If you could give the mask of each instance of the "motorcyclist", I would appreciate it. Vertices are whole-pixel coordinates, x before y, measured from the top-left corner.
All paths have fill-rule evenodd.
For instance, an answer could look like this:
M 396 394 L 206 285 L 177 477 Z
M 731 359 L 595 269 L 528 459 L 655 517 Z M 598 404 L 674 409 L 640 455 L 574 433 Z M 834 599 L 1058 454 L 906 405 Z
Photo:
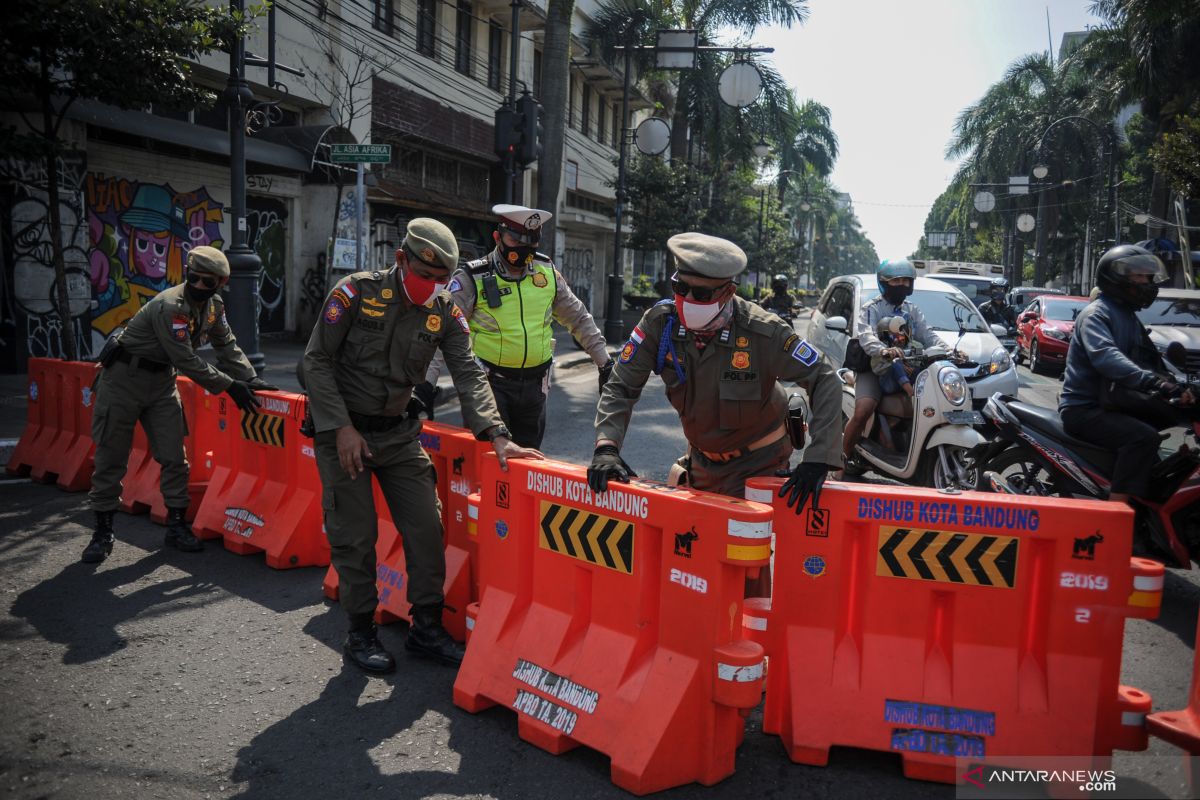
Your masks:
M 771 293 L 761 302 L 764 308 L 786 318 L 793 316 L 795 300 L 788 290 L 788 277 L 783 274 L 776 274 L 771 281 Z
M 1148 396 L 1140 402 L 1120 402 L 1122 390 L 1140 392 L 1154 391 L 1169 396 L 1180 396 L 1180 405 L 1192 405 L 1196 401 L 1190 391 L 1182 391 L 1175 383 L 1159 374 L 1165 370 L 1162 360 L 1135 312 L 1149 306 L 1157 296 L 1159 284 L 1167 280 L 1166 268 L 1155 255 L 1136 245 L 1117 245 L 1104 253 L 1097 266 L 1097 283 L 1101 294 L 1077 316 L 1067 357 L 1059 410 L 1067 434 L 1116 452 L 1109 499 L 1127 501 L 1130 496 L 1147 497 L 1152 464 L 1158 462 L 1159 430 L 1177 423 L 1163 404 L 1152 402 Z
M 886 356 L 899 359 L 904 353 L 897 347 L 886 348 L 876 334 L 877 324 L 885 317 L 900 316 L 907 322 L 913 339 L 928 347 L 936 346 L 940 341 L 918 308 L 906 299 L 912 294 L 916 273 L 914 266 L 906 259 L 884 260 L 877 270 L 876 276 L 880 295 L 862 307 L 856 326 L 858 341 L 867 357 Z M 850 459 L 866 425 L 874 413 L 882 396 L 879 378 L 868 368 L 856 372 L 854 414 L 847 424 L 844 433 L 844 459 Z
M 997 324 L 1003 326 L 1009 332 L 1016 330 L 1016 313 L 1014 307 L 1009 303 L 1007 298 L 1010 288 L 1009 282 L 1004 277 L 997 277 L 991 283 L 989 287 L 990 300 L 982 305 L 979 310 L 986 321 L 990 324 Z

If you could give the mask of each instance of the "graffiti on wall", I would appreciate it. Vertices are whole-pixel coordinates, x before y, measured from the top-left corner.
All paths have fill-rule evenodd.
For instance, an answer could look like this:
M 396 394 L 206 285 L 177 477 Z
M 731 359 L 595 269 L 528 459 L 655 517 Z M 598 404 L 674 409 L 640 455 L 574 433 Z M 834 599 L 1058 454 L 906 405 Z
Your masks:
M 591 300 L 594 268 L 594 251 L 589 248 L 565 248 L 562 261 L 559 267 L 568 284 L 588 309 L 592 308 Z
M 0 338 L 3 344 L 5 369 L 17 369 L 21 357 L 61 357 L 65 354 L 63 325 L 58 311 L 48 197 L 49 178 L 45 162 L 5 158 L 0 163 L 0 170 L 6 179 L 2 186 L 3 231 L 5 272 L 4 293 L 0 307 Z M 77 350 L 83 358 L 90 354 L 90 339 L 87 335 L 87 314 L 90 304 L 87 274 L 87 233 L 81 199 L 81 191 L 86 165 L 84 153 L 62 153 L 57 158 L 60 225 L 68 294 L 69 333 L 75 337 Z
M 286 202 L 276 199 L 252 195 L 247 197 L 247 244 L 255 250 L 262 263 L 259 294 L 259 328 L 261 332 L 282 332 L 285 326 L 286 264 L 286 225 L 288 214 Z
M 194 246 L 208 245 L 221 248 L 224 243 L 221 230 L 224 214 L 222 206 L 204 186 L 180 193 L 167 184 L 145 183 L 88 172 L 85 193 L 89 248 L 87 255 L 91 288 L 96 304 L 92 320 L 93 335 L 102 338 L 129 319 L 157 293 L 181 281 L 188 253 Z

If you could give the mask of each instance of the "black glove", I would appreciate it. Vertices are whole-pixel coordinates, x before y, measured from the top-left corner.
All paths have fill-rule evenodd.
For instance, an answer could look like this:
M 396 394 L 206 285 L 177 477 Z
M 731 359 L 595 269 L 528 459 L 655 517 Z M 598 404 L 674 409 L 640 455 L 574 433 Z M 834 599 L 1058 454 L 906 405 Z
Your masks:
M 637 477 L 637 473 L 622 459 L 616 446 L 609 444 L 599 446 L 595 449 L 592 462 L 587 471 L 588 484 L 593 491 L 598 493 L 606 491 L 609 479 L 615 480 L 622 483 L 628 483 L 630 477 Z
M 836 469 L 828 465 L 819 463 L 801 463 L 792 470 L 790 476 L 779 491 L 778 496 L 787 498 L 786 505 L 794 508 L 796 515 L 800 514 L 811 494 L 813 508 L 819 507 L 819 495 L 828 471 Z
M 601 392 L 609 379 L 613 370 L 614 365 L 614 361 L 610 358 L 604 365 L 598 368 L 599 391 Z
M 261 405 L 255 394 L 251 386 L 246 382 L 234 380 L 225 391 L 233 400 L 235 404 L 243 413 L 252 413 Z
M 423 412 L 429 420 L 434 420 L 434 409 L 441 390 L 430 382 L 426 381 L 413 387 L 412 394 L 406 410 L 407 415 L 409 419 L 418 419 Z
M 269 391 L 278 391 L 279 387 L 269 383 L 259 376 L 256 377 L 247 382 L 249 387 L 256 391 L 268 390 Z
M 1159 395 L 1166 399 L 1172 399 L 1182 395 L 1184 391 L 1183 387 L 1173 381 L 1156 376 L 1152 376 L 1143 381 L 1143 390 L 1149 393 Z

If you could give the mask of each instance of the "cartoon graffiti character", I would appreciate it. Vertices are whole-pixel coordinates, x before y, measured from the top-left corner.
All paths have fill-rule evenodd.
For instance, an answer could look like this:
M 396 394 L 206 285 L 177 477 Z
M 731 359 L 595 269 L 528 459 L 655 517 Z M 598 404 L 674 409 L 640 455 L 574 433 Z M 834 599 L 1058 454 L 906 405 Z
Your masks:
M 172 194 L 163 186 L 144 184 L 138 187 L 131 206 L 120 216 L 120 222 L 125 226 L 129 242 L 129 262 L 130 276 L 142 275 L 151 283 L 164 283 L 159 289 L 179 283 L 182 278 L 183 260 L 190 245 L 188 229 L 184 216 L 184 210 L 173 202 Z M 186 249 L 182 245 L 185 241 L 189 244 Z

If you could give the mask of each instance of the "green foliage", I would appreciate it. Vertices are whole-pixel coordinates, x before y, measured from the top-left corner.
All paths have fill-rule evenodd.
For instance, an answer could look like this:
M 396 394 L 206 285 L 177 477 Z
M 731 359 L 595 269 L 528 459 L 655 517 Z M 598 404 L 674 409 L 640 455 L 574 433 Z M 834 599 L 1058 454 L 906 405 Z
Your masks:
M 658 293 L 655 290 L 653 282 L 650 276 L 642 274 L 634 276 L 630 289 L 626 294 L 645 297 L 657 297 Z
M 1184 116 L 1177 119 L 1177 131 L 1163 134 L 1158 143 L 1151 148 L 1149 155 L 1156 169 L 1165 176 L 1170 186 L 1177 191 L 1192 197 L 1200 196 L 1200 116 Z

